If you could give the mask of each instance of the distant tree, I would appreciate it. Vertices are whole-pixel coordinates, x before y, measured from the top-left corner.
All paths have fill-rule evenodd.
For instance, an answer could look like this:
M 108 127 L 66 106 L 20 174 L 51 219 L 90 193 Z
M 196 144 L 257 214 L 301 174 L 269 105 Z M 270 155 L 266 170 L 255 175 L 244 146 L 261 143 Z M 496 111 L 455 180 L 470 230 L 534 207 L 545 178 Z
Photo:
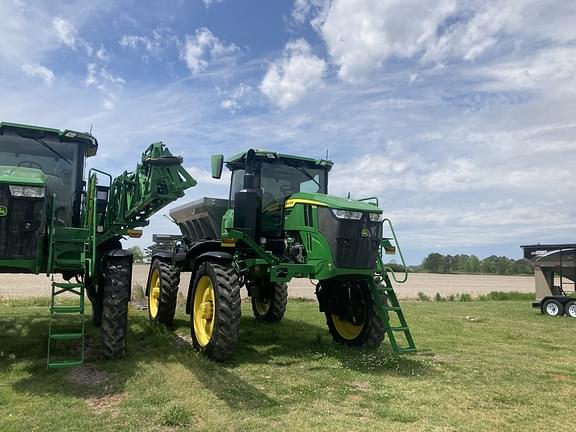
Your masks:
M 129 248 L 130 252 L 132 252 L 134 263 L 143 263 L 144 261 L 144 254 L 142 250 L 139 246 L 133 246 Z
M 422 267 L 426 270 L 432 273 L 440 273 L 444 272 L 444 256 L 438 253 L 431 253 L 423 260 Z

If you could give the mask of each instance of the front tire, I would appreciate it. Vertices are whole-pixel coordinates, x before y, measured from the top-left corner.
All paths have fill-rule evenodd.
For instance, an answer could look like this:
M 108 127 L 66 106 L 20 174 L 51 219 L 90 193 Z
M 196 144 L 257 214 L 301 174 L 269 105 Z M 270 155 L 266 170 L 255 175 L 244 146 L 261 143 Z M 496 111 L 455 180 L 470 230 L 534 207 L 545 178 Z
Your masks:
M 126 353 L 127 326 L 128 314 L 128 305 L 130 294 L 132 260 L 132 256 L 129 251 L 118 249 L 109 252 L 103 259 L 103 280 L 104 284 L 102 294 L 102 321 L 101 325 L 102 349 L 104 356 L 108 358 L 116 358 L 123 357 Z
M 288 297 L 287 284 L 283 283 L 261 282 L 259 289 L 261 292 L 252 294 L 251 298 L 252 310 L 256 320 L 266 322 L 277 322 L 281 321 L 285 313 L 287 304 Z
M 564 311 L 564 309 L 563 304 L 559 301 L 555 299 L 547 299 L 542 305 L 542 310 L 544 314 L 554 317 L 563 315 Z
M 191 333 L 194 348 L 211 359 L 218 361 L 222 361 L 232 356 L 236 349 L 239 336 L 239 331 L 241 311 L 240 288 L 239 280 L 236 272 L 229 263 L 206 261 L 200 265 L 192 282 L 191 291 L 191 309 L 190 313 Z
M 337 281 L 326 281 L 320 284 L 318 295 L 319 301 L 324 310 L 328 328 L 334 342 L 353 347 L 372 349 L 380 346 L 384 338 L 386 330 L 385 325 L 378 313 L 370 292 L 369 281 L 365 280 L 341 280 Z M 381 299 L 386 304 L 386 298 Z
M 169 326 L 173 324 L 177 303 L 177 299 L 180 279 L 180 275 L 177 269 L 162 261 L 155 259 L 151 265 L 147 283 L 148 303 L 149 319 L 154 322 L 162 323 Z

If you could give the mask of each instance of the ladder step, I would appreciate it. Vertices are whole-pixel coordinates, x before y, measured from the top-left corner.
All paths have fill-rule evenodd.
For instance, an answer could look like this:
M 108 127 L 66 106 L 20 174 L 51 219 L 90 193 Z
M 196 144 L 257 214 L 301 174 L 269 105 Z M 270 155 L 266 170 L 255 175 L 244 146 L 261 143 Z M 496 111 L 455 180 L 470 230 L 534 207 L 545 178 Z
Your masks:
M 407 331 L 410 329 L 406 326 L 401 326 L 403 327 L 390 327 L 390 330 L 397 331 Z
M 61 314 L 78 313 L 83 313 L 85 309 L 81 306 L 54 306 L 50 308 L 51 313 Z
M 385 306 L 383 306 L 383 309 L 386 311 L 400 311 L 401 309 L 401 307 Z
M 62 361 L 57 361 L 49 362 L 47 365 L 48 368 L 54 368 L 52 369 L 80 366 L 83 364 L 83 360 L 60 360 Z
M 65 282 L 61 283 L 54 282 L 53 281 L 52 286 L 59 288 L 66 289 L 80 288 L 84 285 L 83 284 L 79 283 L 69 283 Z
M 401 353 L 406 353 L 417 352 L 416 348 L 406 347 L 408 348 L 398 348 L 396 351 L 396 352 Z
M 61 333 L 59 334 L 51 334 L 50 337 L 51 340 L 56 340 L 60 341 L 69 340 L 78 340 L 82 339 L 83 335 L 82 333 Z

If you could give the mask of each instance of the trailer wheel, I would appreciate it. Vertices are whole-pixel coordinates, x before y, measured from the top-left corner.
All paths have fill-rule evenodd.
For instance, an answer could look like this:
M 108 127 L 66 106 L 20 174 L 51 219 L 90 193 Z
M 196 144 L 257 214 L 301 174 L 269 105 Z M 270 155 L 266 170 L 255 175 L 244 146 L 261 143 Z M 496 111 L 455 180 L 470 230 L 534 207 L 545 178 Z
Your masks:
M 177 269 L 162 261 L 155 259 L 151 265 L 147 283 L 148 303 L 149 319 L 152 321 L 169 325 L 173 324 L 177 303 L 177 299 L 180 279 L 180 275 Z
M 565 304 L 565 312 L 567 316 L 574 318 L 576 318 L 576 301 L 572 300 Z
M 239 331 L 241 311 L 240 288 L 239 280 L 236 272 L 229 263 L 224 263 L 212 261 L 205 261 L 199 267 L 193 280 L 191 288 L 191 312 L 190 317 L 192 341 L 195 349 L 213 360 L 222 361 L 231 356 L 235 351 L 239 336 Z
M 256 296 L 252 296 L 251 299 L 253 314 L 258 321 L 271 322 L 278 322 L 282 320 L 286 310 L 288 296 L 287 285 L 286 283 L 265 283 L 261 289 L 265 289 L 261 299 L 257 299 Z
M 101 327 L 102 345 L 102 350 L 105 357 L 110 358 L 116 358 L 123 357 L 126 352 L 127 324 L 128 314 L 128 304 L 130 296 L 131 271 L 132 263 L 132 256 L 128 251 L 120 250 L 116 250 L 109 253 L 103 260 L 103 280 L 104 284 L 102 294 L 102 323 Z
M 376 306 L 373 301 L 367 281 L 340 281 L 321 288 L 331 290 L 325 294 L 331 297 L 333 303 L 339 303 L 341 309 L 343 304 L 349 312 L 353 311 L 354 320 L 340 315 L 331 310 L 325 312 L 329 332 L 335 342 L 349 346 L 369 349 L 379 347 L 384 339 L 386 328 L 379 315 Z M 386 303 L 387 298 L 383 297 L 382 301 Z
M 555 299 L 547 299 L 542 305 L 542 310 L 546 315 L 553 316 L 559 316 L 563 315 L 564 310 L 563 305 L 561 302 Z

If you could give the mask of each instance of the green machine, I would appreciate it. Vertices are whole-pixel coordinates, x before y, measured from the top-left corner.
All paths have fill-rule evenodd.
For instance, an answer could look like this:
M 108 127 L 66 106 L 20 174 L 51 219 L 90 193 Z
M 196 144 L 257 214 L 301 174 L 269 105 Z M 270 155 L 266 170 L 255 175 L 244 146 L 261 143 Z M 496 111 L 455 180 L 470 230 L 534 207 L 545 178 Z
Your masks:
M 256 320 L 275 322 L 282 320 L 287 304 L 287 282 L 294 278 L 308 278 L 317 280 L 316 290 L 320 311 L 325 313 L 329 331 L 335 342 L 357 347 L 372 348 L 379 347 L 387 333 L 395 352 L 415 352 L 414 342 L 391 283 L 394 274 L 382 261 L 383 252 L 398 253 L 404 263 L 390 220 L 384 218 L 376 199 L 352 200 L 328 195 L 328 175 L 333 162 L 250 149 L 225 161 L 232 174 L 229 200 L 205 198 L 171 210 L 170 214 L 183 233 L 172 251 L 158 251 L 154 254 L 148 278 L 147 291 L 150 319 L 171 325 L 174 315 L 180 272 L 192 272 L 186 308 L 190 316 L 192 340 L 195 349 L 216 360 L 224 360 L 234 353 L 238 341 L 240 318 L 240 288 L 246 286 Z M 220 179 L 224 163 L 223 155 L 212 156 L 212 176 Z M 391 237 L 383 238 L 384 222 L 390 229 Z M 177 238 L 157 235 L 158 242 Z M 401 344 L 397 338 L 401 333 L 404 337 Z
M 52 277 L 50 312 L 51 316 L 48 338 L 48 367 L 54 368 L 81 365 L 84 359 L 84 327 L 85 293 L 92 304 L 92 322 L 101 327 L 103 355 L 110 358 L 124 356 L 126 346 L 128 304 L 131 292 L 132 254 L 122 248 L 120 240 L 124 235 L 139 236 L 142 231 L 135 229 L 148 224 L 147 218 L 164 206 L 182 196 L 187 188 L 196 185 L 195 181 L 182 167 L 182 158 L 175 156 L 161 143 L 152 144 L 144 153 L 134 172 L 125 172 L 117 178 L 95 169 L 89 171 L 87 183 L 84 179 L 86 158 L 96 155 L 98 144 L 92 134 L 9 123 L 0 123 L 0 273 L 44 273 Z M 80 345 L 79 355 L 71 358 L 54 355 L 61 351 L 70 352 L 56 347 L 62 341 Z M 57 324 L 61 313 L 79 325 L 73 331 L 59 331 Z M 66 292 L 79 301 L 72 304 L 60 300 Z M 54 280 L 53 274 L 63 275 L 59 282 Z M 80 319 L 74 320 L 69 315 L 75 315 Z

